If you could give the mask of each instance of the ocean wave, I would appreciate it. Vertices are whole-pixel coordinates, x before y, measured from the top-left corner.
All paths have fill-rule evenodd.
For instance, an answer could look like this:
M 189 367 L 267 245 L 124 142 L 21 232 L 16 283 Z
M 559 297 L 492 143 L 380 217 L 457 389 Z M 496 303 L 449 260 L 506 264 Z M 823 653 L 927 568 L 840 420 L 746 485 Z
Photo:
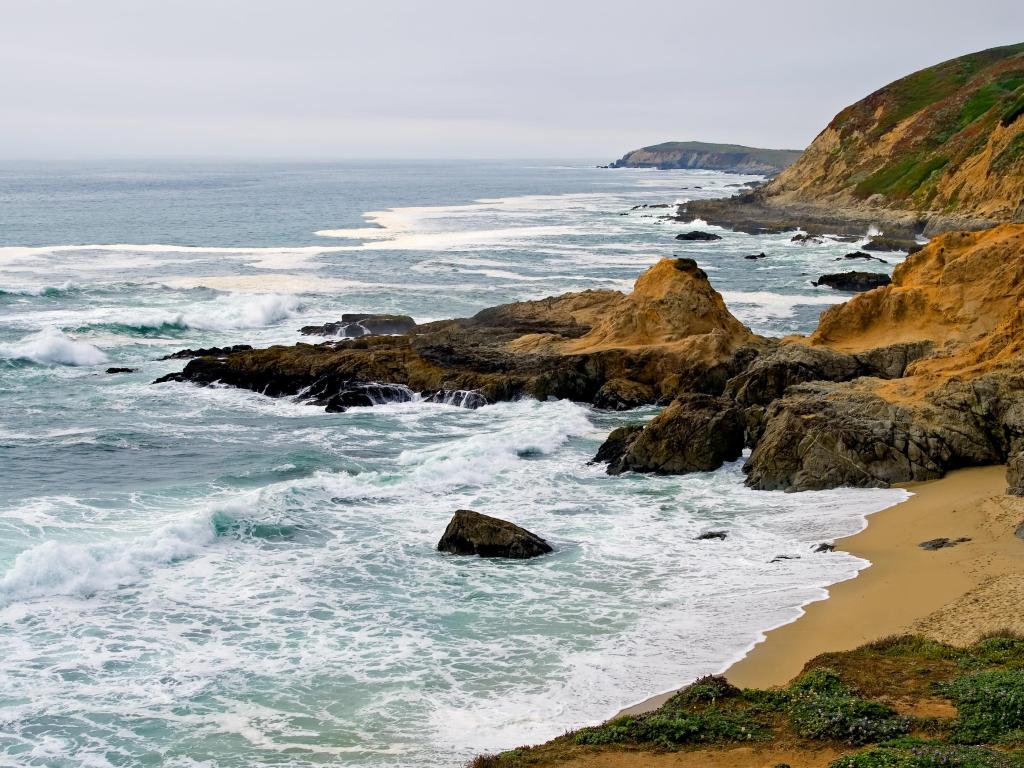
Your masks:
M 72 338 L 57 328 L 46 328 L 39 332 L 14 343 L 0 344 L 0 357 L 10 360 L 31 362 L 43 365 L 87 366 L 107 363 L 108 357 L 103 351 L 89 343 Z
M 38 297 L 54 298 L 80 292 L 80 287 L 71 281 L 67 281 L 59 286 L 45 286 L 0 287 L 0 297 L 5 296 Z
M 100 591 L 121 587 L 136 582 L 148 568 L 193 556 L 215 539 L 217 532 L 212 515 L 208 514 L 163 527 L 145 537 L 129 542 L 111 542 L 89 545 L 47 541 L 20 553 L 6 573 L 0 579 L 0 606 L 16 601 L 56 595 L 89 596 Z
M 151 310 L 120 315 L 110 319 L 86 324 L 76 330 L 85 331 L 100 329 L 123 335 L 134 335 L 143 337 L 177 335 L 189 330 L 216 331 L 262 328 L 300 314 L 305 307 L 297 297 L 287 294 L 233 294 L 216 298 L 206 304 L 178 311 Z

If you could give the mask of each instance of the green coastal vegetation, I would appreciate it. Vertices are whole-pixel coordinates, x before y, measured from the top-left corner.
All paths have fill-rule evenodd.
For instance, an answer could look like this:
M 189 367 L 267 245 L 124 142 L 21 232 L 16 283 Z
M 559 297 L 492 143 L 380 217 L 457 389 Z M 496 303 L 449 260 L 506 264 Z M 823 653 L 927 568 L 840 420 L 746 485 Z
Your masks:
M 988 635 L 969 647 L 956 647 L 918 636 L 898 636 L 877 641 L 848 652 L 824 654 L 808 662 L 803 672 L 784 689 L 738 689 L 722 677 L 710 676 L 696 681 L 650 713 L 620 717 L 600 725 L 571 732 L 544 745 L 476 758 L 471 768 L 516 768 L 551 764 L 609 750 L 657 752 L 734 747 L 745 743 L 807 751 L 828 747 L 843 754 L 831 763 L 831 768 L 930 768 L 942 766 L 969 768 L 1024 768 L 1024 636 L 1002 632 Z

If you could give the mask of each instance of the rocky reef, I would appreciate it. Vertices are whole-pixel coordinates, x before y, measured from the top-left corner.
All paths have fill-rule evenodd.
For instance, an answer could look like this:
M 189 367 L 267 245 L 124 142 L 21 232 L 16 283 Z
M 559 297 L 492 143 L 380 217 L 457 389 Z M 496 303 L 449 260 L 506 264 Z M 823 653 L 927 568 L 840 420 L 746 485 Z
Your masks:
M 411 332 L 257 350 L 211 350 L 164 379 L 205 385 L 219 382 L 275 396 L 295 397 L 334 410 L 416 398 L 471 407 L 521 396 L 567 398 L 618 411 L 658 402 L 669 406 L 650 423 L 616 429 L 595 458 L 613 474 L 625 472 L 680 473 L 711 470 L 739 458 L 744 446 L 753 449 L 744 468 L 749 486 L 759 489 L 803 490 L 847 486 L 876 486 L 935 478 L 957 467 L 1004 462 L 1024 449 L 1024 225 L 1004 225 L 987 231 L 940 235 L 896 268 L 890 284 L 864 292 L 825 311 L 813 335 L 776 340 L 759 338 L 733 316 L 693 259 L 663 259 L 640 276 L 632 292 L 589 291 L 489 308 L 469 318 L 417 325 Z
M 664 259 L 640 276 L 632 293 L 589 291 L 489 308 L 470 318 L 424 324 L 403 335 L 362 337 L 316 344 L 301 344 L 223 354 L 223 350 L 193 359 L 183 370 L 160 379 L 208 385 L 217 382 L 276 396 L 294 396 L 334 410 L 420 395 L 433 400 L 449 400 L 461 393 L 471 403 L 512 399 L 521 396 L 566 398 L 620 408 L 670 400 L 683 392 L 718 392 L 744 362 L 736 356 L 742 347 L 768 346 L 727 311 L 724 302 L 692 259 Z
M 793 163 L 801 155 L 799 150 L 760 149 L 738 145 L 694 142 L 667 142 L 631 151 L 608 167 L 615 168 L 700 169 L 772 176 L 776 175 Z

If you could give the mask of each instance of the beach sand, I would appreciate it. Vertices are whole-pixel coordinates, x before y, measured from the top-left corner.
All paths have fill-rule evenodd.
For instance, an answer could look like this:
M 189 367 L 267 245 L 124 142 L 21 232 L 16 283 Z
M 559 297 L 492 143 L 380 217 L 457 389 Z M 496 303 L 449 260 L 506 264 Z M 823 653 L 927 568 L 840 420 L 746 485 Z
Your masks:
M 1024 613 L 1019 608 L 1024 602 L 1024 541 L 1014 535 L 1024 516 L 1024 498 L 1005 496 L 1005 466 L 990 466 L 956 471 L 939 480 L 905 486 L 915 494 L 909 500 L 870 516 L 868 525 L 861 533 L 836 541 L 836 547 L 870 561 L 871 565 L 852 579 L 830 587 L 828 599 L 807 605 L 803 617 L 767 633 L 766 639 L 724 673 L 731 682 L 742 687 L 769 687 L 785 684 L 799 673 L 807 661 L 821 653 L 852 649 L 868 641 L 895 634 L 920 633 L 953 644 L 967 644 L 989 630 L 1008 629 L 1024 632 Z M 965 536 L 971 540 L 932 552 L 921 548 L 919 543 L 942 537 L 954 540 Z M 642 713 L 660 706 L 671 694 L 662 694 L 623 712 Z

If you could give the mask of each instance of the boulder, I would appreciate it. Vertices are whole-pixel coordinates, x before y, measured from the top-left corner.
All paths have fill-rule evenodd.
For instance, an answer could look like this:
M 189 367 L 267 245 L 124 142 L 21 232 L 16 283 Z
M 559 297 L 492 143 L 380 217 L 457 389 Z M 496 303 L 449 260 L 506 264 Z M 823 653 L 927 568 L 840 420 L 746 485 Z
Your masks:
M 725 540 L 728 535 L 727 531 L 715 530 L 717 531 L 710 531 L 704 532 L 695 537 L 695 540 Z
M 872 236 L 868 243 L 862 246 L 862 249 L 868 251 L 909 251 L 915 248 L 919 249 L 919 245 L 916 240 L 907 238 L 901 238 L 882 236 Z
M 723 238 L 716 234 L 704 231 L 691 231 L 687 233 L 680 233 L 675 236 L 675 240 L 686 241 L 715 241 L 720 240 Z
M 133 373 L 136 369 L 128 367 L 111 367 L 106 369 L 105 373 L 110 374 Z
M 1008 482 L 1007 494 L 1019 496 L 1024 496 L 1024 452 L 1018 452 L 1009 459 L 1007 465 L 1007 484 Z
M 802 244 L 820 244 L 824 242 L 824 238 L 818 235 L 813 235 L 806 233 L 798 233 L 791 238 L 791 242 Z
M 725 394 L 744 406 L 759 405 L 765 406 L 783 395 L 786 389 L 797 384 L 813 381 L 847 381 L 863 374 L 863 367 L 855 357 L 822 347 L 793 344 L 779 347 L 755 359 L 743 372 L 732 378 L 726 383 Z
M 478 513 L 471 510 L 457 510 L 437 545 L 438 551 L 459 555 L 477 555 L 481 557 L 499 557 L 519 559 L 531 558 L 554 551 L 546 541 L 535 534 L 510 522 Z
M 747 260 L 758 260 L 763 259 L 768 257 L 764 252 L 757 254 L 751 254 L 744 257 Z
M 615 411 L 628 410 L 655 402 L 656 398 L 652 387 L 628 379 L 616 378 L 605 382 L 595 395 L 592 403 L 596 408 Z
M 405 334 L 414 330 L 417 324 L 414 319 L 406 315 L 380 314 L 343 314 L 340 321 L 319 325 L 311 325 L 302 327 L 299 332 L 304 335 L 335 336 L 350 338 L 374 335 L 386 335 Z
M 645 425 L 639 424 L 632 424 L 616 428 L 609 435 L 599 448 L 591 463 L 617 463 L 623 456 L 630 445 L 643 430 Z
M 822 275 L 817 281 L 812 283 L 816 286 L 826 286 L 837 290 L 849 292 L 862 292 L 889 285 L 892 281 L 891 277 L 887 274 L 858 271 L 850 271 L 843 273 L 834 273 Z
M 629 471 L 663 474 L 680 474 L 718 469 L 724 462 L 738 460 L 744 447 L 745 427 L 743 411 L 736 403 L 726 398 L 700 394 L 686 394 L 674 401 L 660 414 L 635 435 L 623 434 L 616 437 L 619 443 L 625 442 L 625 448 L 617 459 L 610 461 L 607 472 L 614 475 Z

